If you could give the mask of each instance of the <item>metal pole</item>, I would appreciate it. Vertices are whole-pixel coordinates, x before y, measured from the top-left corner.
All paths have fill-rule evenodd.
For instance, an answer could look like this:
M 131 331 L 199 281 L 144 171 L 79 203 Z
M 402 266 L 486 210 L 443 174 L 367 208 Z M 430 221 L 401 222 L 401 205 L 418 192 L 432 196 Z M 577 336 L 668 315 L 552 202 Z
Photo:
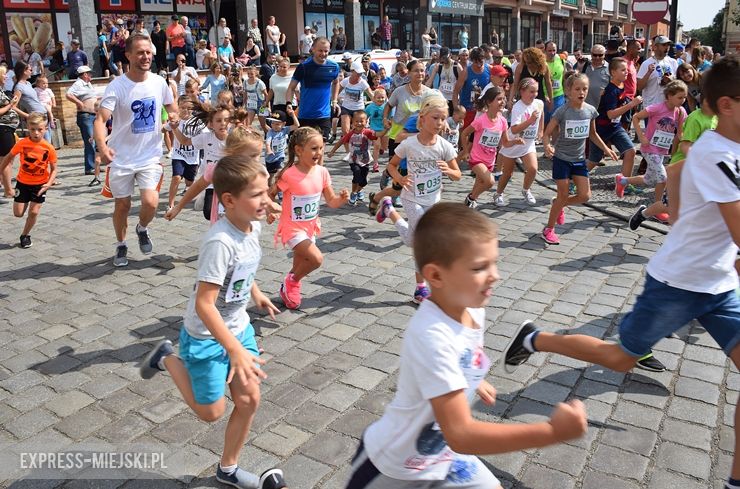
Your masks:
M 675 42 L 680 42 L 680 40 L 676 38 L 677 31 L 678 13 L 678 0 L 672 0 L 669 11 L 670 13 L 670 19 L 669 38 Z

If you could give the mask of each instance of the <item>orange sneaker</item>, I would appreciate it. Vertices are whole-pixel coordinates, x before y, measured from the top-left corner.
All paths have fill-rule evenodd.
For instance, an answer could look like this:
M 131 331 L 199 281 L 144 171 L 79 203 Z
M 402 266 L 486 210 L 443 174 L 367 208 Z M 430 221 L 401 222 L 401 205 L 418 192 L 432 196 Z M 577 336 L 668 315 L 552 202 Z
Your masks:
M 659 213 L 654 216 L 658 221 L 659 221 L 665 224 L 669 224 L 669 219 L 670 217 L 668 213 Z

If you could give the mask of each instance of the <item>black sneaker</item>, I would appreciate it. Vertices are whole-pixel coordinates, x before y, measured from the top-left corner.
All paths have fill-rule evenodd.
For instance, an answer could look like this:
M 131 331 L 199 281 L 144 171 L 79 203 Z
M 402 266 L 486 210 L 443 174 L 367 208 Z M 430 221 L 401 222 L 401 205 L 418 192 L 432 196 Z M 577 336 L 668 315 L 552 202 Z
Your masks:
M 281 469 L 273 468 L 266 471 L 260 476 L 259 485 L 259 489 L 281 489 L 287 487 Z
M 30 235 L 21 235 L 20 238 L 20 247 L 25 249 L 26 248 L 30 248 L 32 245 L 32 241 Z
M 636 365 L 640 368 L 648 371 L 657 372 L 662 372 L 666 370 L 666 368 L 664 364 L 654 357 L 652 350 L 651 352 L 646 355 L 642 357 L 638 360 Z
M 645 205 L 641 205 L 635 213 L 631 217 L 629 220 L 629 226 L 631 230 L 635 231 L 640 227 L 641 223 L 645 221 L 646 217 L 643 215 L 643 211 L 647 208 Z
M 229 474 L 225 473 L 221 468 L 220 463 L 217 467 L 216 478 L 220 482 L 242 489 L 255 489 L 259 487 L 259 479 L 256 474 L 251 473 L 237 467 L 235 471 Z
M 122 267 L 128 265 L 127 254 L 128 249 L 126 245 L 118 245 L 116 249 L 116 253 L 113 260 L 113 265 L 117 267 Z
M 88 185 L 88 187 L 91 187 L 102 184 L 101 183 L 101 181 L 96 177 L 94 177 Z
M 331 134 L 329 138 L 328 137 L 327 142 L 328 144 L 332 144 L 335 142 L 337 134 Z
M 159 367 L 159 363 L 162 358 L 174 353 L 174 349 L 171 340 L 162 340 L 151 350 L 140 366 L 140 374 L 143 379 L 151 379 L 156 373 L 164 370 Z
M 140 250 L 142 254 L 147 255 L 152 253 L 153 245 L 148 230 L 140 231 L 137 223 L 136 232 L 138 237 L 139 245 Z
M 527 361 L 532 353 L 524 347 L 524 340 L 526 336 L 534 332 L 539 331 L 534 325 L 531 320 L 527 320 L 522 323 L 519 329 L 504 351 L 504 360 L 503 364 L 504 370 L 508 373 L 513 373 L 519 365 Z

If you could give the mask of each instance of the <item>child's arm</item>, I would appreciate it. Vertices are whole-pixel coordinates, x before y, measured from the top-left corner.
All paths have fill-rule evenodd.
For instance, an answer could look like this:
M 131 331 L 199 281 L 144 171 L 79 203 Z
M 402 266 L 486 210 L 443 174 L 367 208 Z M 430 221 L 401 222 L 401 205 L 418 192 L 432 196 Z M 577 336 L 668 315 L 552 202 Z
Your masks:
M 592 141 L 603 150 L 606 155 L 610 157 L 614 161 L 619 161 L 619 156 L 612 150 L 610 146 L 606 145 L 598 134 L 596 130 L 595 119 L 591 119 L 590 124 L 590 132 L 589 137 L 591 141 Z
M 559 129 L 559 122 L 553 118 L 548 124 L 544 132 L 543 139 L 544 151 L 546 158 L 552 158 L 554 154 L 554 148 L 551 142 L 551 138 L 554 132 Z
M 179 120 L 171 120 L 169 124 L 175 137 L 181 145 L 188 146 L 192 145 L 192 139 L 186 136 L 180 131 L 179 126 Z
M 220 343 L 229 356 L 230 368 L 226 382 L 230 383 L 235 377 L 241 384 L 246 385 L 251 382 L 260 383 L 260 378 L 267 378 L 266 374 L 257 365 L 264 365 L 264 361 L 250 354 L 241 343 L 229 330 L 215 304 L 222 285 L 202 281 L 198 283 L 195 302 L 195 309 L 197 314 L 216 341 Z
M 688 153 L 694 142 L 690 141 L 680 141 L 678 146 L 680 151 L 686 156 L 688 156 Z
M 272 137 L 268 137 L 265 141 L 265 149 L 266 155 L 271 155 L 275 153 L 272 150 Z
M 327 186 L 322 192 L 325 200 L 328 206 L 332 208 L 337 208 L 343 205 L 348 202 L 350 196 L 350 192 L 346 189 L 342 189 L 338 195 L 336 194 L 331 186 Z
M 455 158 L 448 161 L 440 160 L 437 162 L 439 168 L 443 175 L 445 175 L 454 181 L 458 181 L 462 178 L 462 173 L 459 167 Z
M 328 154 L 329 157 L 332 157 L 334 155 L 338 148 L 344 144 L 349 142 L 349 138 L 348 138 L 352 133 L 352 131 L 351 131 L 346 134 L 345 134 L 337 141 Z
M 507 148 L 517 145 L 522 145 L 526 143 L 521 137 L 517 137 L 510 140 L 508 136 L 508 131 L 503 131 L 501 139 L 501 143 L 500 143 L 502 147 Z
M 178 215 L 185 205 L 192 201 L 199 194 L 208 187 L 209 183 L 201 176 L 189 187 L 187 189 L 181 200 L 175 204 L 172 208 L 167 211 L 164 218 L 171 221 Z
M 457 390 L 430 400 L 435 417 L 450 448 L 457 453 L 476 455 L 504 453 L 542 447 L 582 436 L 587 431 L 587 418 L 583 403 L 577 400 L 557 404 L 548 422 L 520 424 L 506 424 L 478 421 L 472 417 L 467 399 L 463 390 Z
M 403 176 L 400 174 L 399 167 L 401 160 L 400 156 L 394 155 L 390 161 L 387 167 L 387 171 L 394 181 L 400 185 L 408 190 L 412 179 L 408 176 Z
M 268 297 L 264 295 L 257 285 L 256 281 L 252 284 L 251 295 L 252 299 L 257 307 L 266 311 L 273 321 L 275 318 L 275 313 L 280 313 L 280 311 L 271 301 Z
M 538 126 L 538 130 L 537 139 L 541 141 L 543 140 L 545 123 L 544 122 L 544 117 L 540 116 Z
M 470 136 L 474 131 L 472 124 L 463 130 L 459 138 L 461 142 L 462 150 L 459 154 L 457 160 L 465 161 L 469 159 L 470 152 L 472 144 L 472 141 L 470 140 Z
M 57 166 L 56 161 L 48 163 L 51 168 L 49 180 L 44 184 L 40 188 L 36 195 L 40 196 L 43 195 L 54 183 L 57 173 Z
M 2 162 L 0 162 L 0 172 L 1 172 L 9 165 L 13 166 L 12 165 L 15 158 L 15 155 L 12 153 L 8 153 L 2 160 Z
M 646 137 L 640 123 L 641 119 L 646 119 L 649 115 L 647 110 L 643 108 L 643 110 L 633 115 L 633 119 L 632 124 L 636 134 L 641 144 L 647 145 L 649 142 Z
M 642 97 L 638 95 L 629 103 L 608 111 L 606 115 L 611 120 L 621 116 L 626 113 L 630 110 L 642 103 Z
M 529 118 L 525 120 L 518 124 L 513 125 L 510 127 L 512 134 L 518 134 L 522 132 L 529 127 L 534 124 L 540 119 L 545 119 L 539 117 L 539 111 L 536 111 L 531 114 Z
M 406 139 L 411 135 L 406 129 L 402 129 L 398 134 L 394 140 L 397 144 L 399 144 Z

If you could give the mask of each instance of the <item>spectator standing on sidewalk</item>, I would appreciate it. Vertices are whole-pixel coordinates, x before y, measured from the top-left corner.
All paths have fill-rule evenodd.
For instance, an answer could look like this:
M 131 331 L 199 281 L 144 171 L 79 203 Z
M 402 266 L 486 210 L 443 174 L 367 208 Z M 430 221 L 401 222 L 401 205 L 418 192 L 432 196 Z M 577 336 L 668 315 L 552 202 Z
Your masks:
M 381 45 L 381 49 L 385 50 L 389 50 L 391 43 L 393 28 L 392 24 L 389 21 L 389 17 L 386 15 L 380 25 Z
M 261 53 L 264 49 L 262 38 L 262 34 L 258 24 L 258 18 L 253 18 L 250 23 L 247 34 L 253 39 L 255 44 L 259 49 Z
M 154 62 L 156 65 L 156 71 L 168 70 L 166 58 L 167 58 L 168 44 L 166 32 L 162 29 L 159 21 L 155 20 L 153 24 L 153 30 L 150 36 L 153 45 L 155 49 Z
M 675 78 L 678 66 L 677 61 L 667 55 L 671 42 L 666 36 L 658 36 L 654 39 L 652 47 L 653 56 L 645 60 L 640 67 L 637 74 L 637 90 L 642 90 L 643 102 L 645 107 L 661 103 L 665 101 L 665 97 L 663 91 L 665 85 Z
M 91 82 L 92 76 L 92 70 L 87 66 L 80 66 L 77 70 L 78 79 L 67 89 L 66 98 L 70 101 L 74 103 L 77 109 L 76 120 L 84 145 L 84 167 L 85 175 L 93 175 L 95 168 L 95 151 L 92 140 L 93 136 L 93 124 L 95 117 L 96 110 L 95 105 L 97 98 L 96 90 Z
M 185 30 L 179 22 L 179 17 L 176 15 L 172 15 L 170 25 L 166 28 L 167 39 L 169 42 L 171 54 L 176 57 L 181 54 L 186 56 L 185 41 Z
M 84 51 L 80 49 L 80 40 L 75 38 L 71 42 L 71 48 L 67 55 L 68 73 L 68 77 L 71 81 L 78 77 L 78 68 L 89 64 L 87 55 Z
M 276 25 L 276 21 L 274 16 L 270 16 L 268 19 L 268 24 L 265 28 L 265 42 L 267 49 L 267 53 L 271 53 L 276 55 L 280 55 L 280 48 L 281 34 L 279 26 Z
M 185 47 L 186 63 L 188 67 L 195 67 L 195 51 L 194 47 L 195 43 L 190 26 L 189 25 L 189 20 L 187 16 L 181 16 L 179 20 L 180 23 L 183 28 L 184 32 Z

